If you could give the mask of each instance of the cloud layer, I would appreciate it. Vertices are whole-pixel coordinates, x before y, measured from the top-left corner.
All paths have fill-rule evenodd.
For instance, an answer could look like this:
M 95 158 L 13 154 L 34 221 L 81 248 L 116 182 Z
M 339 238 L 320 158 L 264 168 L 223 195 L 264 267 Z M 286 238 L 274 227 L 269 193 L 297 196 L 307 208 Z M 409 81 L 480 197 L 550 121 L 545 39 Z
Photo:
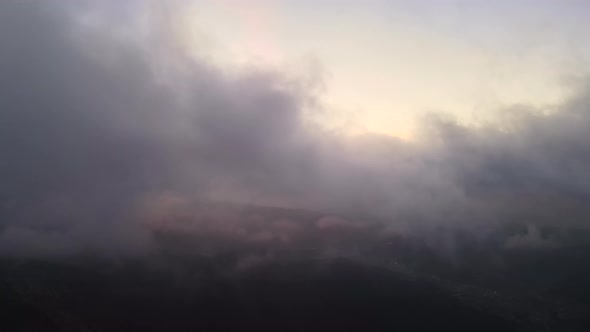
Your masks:
M 0 6 L 0 251 L 11 254 L 70 253 L 79 250 L 104 250 L 115 253 L 140 251 L 150 246 L 149 230 L 178 219 L 184 213 L 186 231 L 234 235 L 252 242 L 286 243 L 308 225 L 277 219 L 258 230 L 246 220 L 224 216 L 207 223 L 199 211 L 185 208 L 195 201 L 227 201 L 325 211 L 379 221 L 380 227 L 352 222 L 340 217 L 318 217 L 311 229 L 346 240 L 347 229 L 369 229 L 377 237 L 388 229 L 421 229 L 435 225 L 482 227 L 513 221 L 529 224 L 587 227 L 590 159 L 590 95 L 583 83 L 575 97 L 548 113 L 522 105 L 505 111 L 508 117 L 502 124 L 468 128 L 437 114 L 424 120 L 424 136 L 414 143 L 373 135 L 351 137 L 319 127 L 306 115 L 320 108 L 313 85 L 283 73 L 257 68 L 225 68 L 187 55 L 168 22 L 176 7 L 163 8 L 146 1 L 136 1 L 122 8 L 115 2 L 91 2 L 6 0 Z

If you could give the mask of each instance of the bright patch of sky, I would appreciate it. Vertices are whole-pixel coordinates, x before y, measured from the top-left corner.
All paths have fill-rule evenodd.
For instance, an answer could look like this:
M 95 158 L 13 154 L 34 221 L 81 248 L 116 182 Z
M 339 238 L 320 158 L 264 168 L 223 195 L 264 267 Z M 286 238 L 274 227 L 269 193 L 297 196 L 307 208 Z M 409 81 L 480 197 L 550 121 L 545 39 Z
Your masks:
M 576 78 L 587 76 L 590 60 L 590 2 L 579 0 L 466 1 L 435 0 L 401 1 L 367 0 L 361 1 L 305 0 L 200 0 L 194 2 L 184 16 L 190 26 L 190 38 L 218 61 L 267 66 L 305 68 L 306 64 L 321 64 L 326 89 L 322 98 L 329 112 L 321 119 L 329 126 L 345 126 L 350 130 L 382 133 L 409 138 L 413 136 L 420 116 L 426 112 L 439 111 L 450 113 L 462 122 L 472 123 L 493 118 L 496 110 L 512 104 L 526 104 L 541 107 L 557 103 L 568 95 Z

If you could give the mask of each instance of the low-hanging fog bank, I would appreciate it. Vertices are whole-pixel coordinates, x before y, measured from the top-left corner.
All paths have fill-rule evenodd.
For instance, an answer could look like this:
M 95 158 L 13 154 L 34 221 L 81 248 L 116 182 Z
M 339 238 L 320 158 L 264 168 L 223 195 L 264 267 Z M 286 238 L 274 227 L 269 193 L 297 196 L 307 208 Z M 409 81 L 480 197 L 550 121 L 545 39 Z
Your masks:
M 322 112 L 315 84 L 278 71 L 255 68 L 223 68 L 206 59 L 188 56 L 165 18 L 173 16 L 175 5 L 163 9 L 147 1 L 131 1 L 124 6 L 115 2 L 6 0 L 0 3 L 0 250 L 5 255 L 63 255 L 85 250 L 113 253 L 135 253 L 150 249 L 153 229 L 171 229 L 235 241 L 277 243 L 306 239 L 313 233 L 322 234 L 319 242 L 343 243 L 332 248 L 350 248 L 348 240 L 371 242 L 386 235 L 434 226 L 465 227 L 483 232 L 487 227 L 512 221 L 532 225 L 526 235 L 508 241 L 507 245 L 543 243 L 536 231 L 538 226 L 587 227 L 590 172 L 590 94 L 586 85 L 581 83 L 573 97 L 549 112 L 524 105 L 505 110 L 506 120 L 500 124 L 469 128 L 438 114 L 425 118 L 421 136 L 413 143 L 378 135 L 350 136 L 323 128 L 310 120 L 309 112 Z M 306 225 L 282 217 L 261 222 L 216 209 L 201 205 L 210 200 L 328 212 Z

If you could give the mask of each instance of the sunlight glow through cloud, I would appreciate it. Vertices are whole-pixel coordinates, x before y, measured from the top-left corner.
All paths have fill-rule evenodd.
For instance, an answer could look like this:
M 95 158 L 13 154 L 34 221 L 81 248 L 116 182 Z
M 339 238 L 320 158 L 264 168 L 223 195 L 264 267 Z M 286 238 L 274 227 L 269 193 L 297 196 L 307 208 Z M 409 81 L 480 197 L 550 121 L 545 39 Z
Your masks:
M 321 64 L 326 90 L 322 100 L 329 112 L 321 118 L 325 125 L 353 132 L 375 132 L 406 138 L 414 137 L 420 117 L 430 112 L 446 112 L 468 125 L 495 120 L 494 110 L 516 104 L 530 104 L 543 108 L 558 103 L 568 96 L 572 86 L 563 83 L 574 75 L 572 69 L 588 68 L 590 56 L 582 54 L 568 41 L 582 37 L 584 24 L 561 24 L 572 13 L 552 12 L 553 3 L 547 2 L 534 11 L 522 12 L 519 6 L 507 8 L 503 3 L 492 6 L 478 1 L 460 2 L 455 6 L 442 6 L 430 1 L 407 2 L 403 1 L 322 1 L 256 0 L 246 2 L 237 0 L 204 0 L 191 2 L 184 18 L 190 31 L 187 35 L 196 50 L 204 50 L 219 62 L 273 68 L 298 67 L 312 59 Z M 545 36 L 542 43 L 536 42 L 541 35 Z

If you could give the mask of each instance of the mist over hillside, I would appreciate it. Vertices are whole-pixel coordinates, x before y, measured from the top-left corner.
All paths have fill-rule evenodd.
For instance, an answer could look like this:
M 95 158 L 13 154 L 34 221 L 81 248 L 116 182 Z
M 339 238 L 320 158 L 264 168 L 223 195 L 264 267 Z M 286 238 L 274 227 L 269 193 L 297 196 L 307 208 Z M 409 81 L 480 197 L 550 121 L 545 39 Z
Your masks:
M 249 329 L 266 331 L 385 330 L 414 331 L 424 329 L 506 331 L 585 331 L 590 325 L 590 288 L 587 284 L 590 234 L 581 230 L 569 233 L 553 228 L 530 230 L 523 224 L 509 224 L 480 239 L 473 238 L 471 231 L 457 228 L 439 228 L 437 234 L 385 232 L 369 221 L 355 222 L 339 217 L 308 211 L 229 204 L 201 204 L 198 210 L 208 207 L 203 214 L 191 213 L 196 218 L 151 226 L 153 246 L 150 252 L 132 256 L 107 257 L 87 251 L 64 257 L 5 257 L 1 260 L 0 289 L 3 295 L 0 305 L 6 314 L 2 324 L 15 330 L 72 331 L 123 331 L 127 330 L 226 331 Z M 232 225 L 232 216 L 243 219 Z M 226 221 L 221 229 L 217 217 Z M 241 228 L 246 219 L 250 229 Z M 559 240 L 569 244 L 557 246 Z
M 410 141 L 377 134 L 353 134 L 328 128 L 312 119 L 329 107 L 322 103 L 322 76 L 315 72 L 294 74 L 283 69 L 219 64 L 205 48 L 197 55 L 187 48 L 175 26 L 175 17 L 185 8 L 181 1 L 83 1 L 4 0 L 0 4 L 0 301 L 5 318 L 0 319 L 0 330 L 15 331 L 216 331 L 241 330 L 306 331 L 466 330 L 513 331 L 587 331 L 590 327 L 590 204 L 590 105 L 587 81 L 579 80 L 568 99 L 548 109 L 522 104 L 501 110 L 503 121 L 467 126 L 437 112 L 422 119 L 419 137 Z

